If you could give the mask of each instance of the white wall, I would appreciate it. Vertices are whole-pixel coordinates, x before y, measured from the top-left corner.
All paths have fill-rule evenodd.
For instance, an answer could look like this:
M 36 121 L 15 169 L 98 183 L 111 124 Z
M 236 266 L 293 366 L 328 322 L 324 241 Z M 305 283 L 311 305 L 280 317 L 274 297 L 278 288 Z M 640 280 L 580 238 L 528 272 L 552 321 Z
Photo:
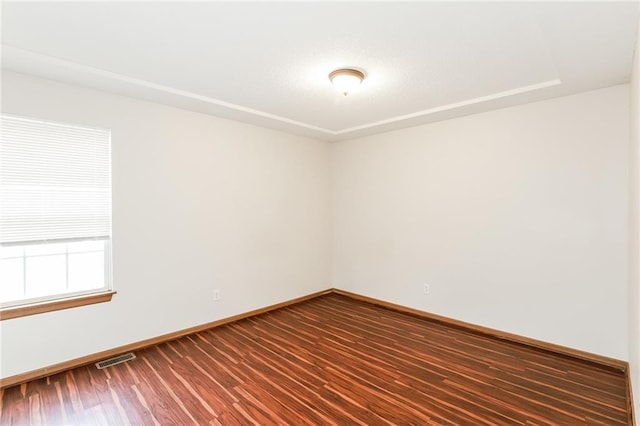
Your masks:
M 332 283 L 335 287 L 476 324 L 624 360 L 628 359 L 627 330 L 628 151 L 629 87 L 624 85 L 586 93 L 484 113 L 335 144 L 331 146 L 332 206 Z M 423 283 L 431 284 L 431 295 L 423 295 Z
M 634 395 L 636 423 L 640 425 L 640 23 L 639 28 L 632 70 L 630 89 L 630 132 L 630 217 L 629 294 L 629 358 L 632 388 Z
M 629 359 L 628 343 L 627 291 L 629 87 L 621 86 L 466 117 L 330 145 L 326 143 L 147 102 L 8 72 L 3 74 L 2 110 L 9 113 L 109 128 L 113 129 L 114 279 L 117 295 L 108 303 L 0 322 L 2 378 L 272 304 L 333 286 L 450 317 L 620 359 Z M 212 289 L 222 289 L 222 301 L 212 301 Z M 422 283 L 431 284 L 431 295 L 422 295 Z
M 111 302 L 17 319 L 2 321 L 1 376 L 6 377 L 269 305 L 329 288 L 329 208 L 328 147 L 326 143 L 169 107 L 7 72 L 2 75 L 2 110 L 8 113 L 59 121 L 111 128 L 113 149 L 113 213 L 114 285 L 118 293 Z M 222 300 L 212 301 L 214 288 L 221 288 Z

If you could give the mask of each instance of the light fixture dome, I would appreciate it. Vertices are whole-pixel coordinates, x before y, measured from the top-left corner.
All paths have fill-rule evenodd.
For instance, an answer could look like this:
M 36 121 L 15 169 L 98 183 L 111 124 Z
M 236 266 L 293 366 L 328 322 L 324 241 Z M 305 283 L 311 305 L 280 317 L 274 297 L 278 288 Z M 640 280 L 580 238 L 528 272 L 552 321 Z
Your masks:
M 357 88 L 365 78 L 364 72 L 354 69 L 344 68 L 335 70 L 329 74 L 329 79 L 337 90 L 344 94 L 345 96 Z

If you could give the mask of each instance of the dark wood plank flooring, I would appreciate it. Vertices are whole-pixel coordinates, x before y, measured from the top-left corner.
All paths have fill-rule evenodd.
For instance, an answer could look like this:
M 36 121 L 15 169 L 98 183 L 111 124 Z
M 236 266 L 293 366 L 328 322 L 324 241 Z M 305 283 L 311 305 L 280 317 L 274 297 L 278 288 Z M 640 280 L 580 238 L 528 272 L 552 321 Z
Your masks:
M 444 425 L 529 425 L 628 424 L 625 379 L 622 372 L 508 342 L 497 340 L 341 296 L 332 294 L 138 351 L 136 360 L 98 371 L 92 364 L 4 390 L 1 394 L 0 424 L 155 425 L 200 424 L 223 425 L 258 425 L 281 424 L 297 425 L 346 424 L 375 425 L 395 424 Z

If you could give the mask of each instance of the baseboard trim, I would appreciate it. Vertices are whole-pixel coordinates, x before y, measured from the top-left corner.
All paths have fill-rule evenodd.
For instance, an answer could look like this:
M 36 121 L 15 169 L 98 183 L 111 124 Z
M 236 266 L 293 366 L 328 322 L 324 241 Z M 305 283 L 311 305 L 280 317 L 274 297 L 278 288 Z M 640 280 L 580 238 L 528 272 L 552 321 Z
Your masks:
M 635 410 L 635 406 L 633 396 L 631 381 L 631 375 L 630 368 L 627 368 L 625 376 L 626 376 L 627 403 L 629 418 L 628 424 L 632 426 L 636 426 Z
M 522 336 L 462 321 L 404 306 L 392 303 L 378 299 L 338 289 L 333 289 L 334 293 L 397 311 L 406 313 L 460 329 L 502 340 L 513 342 L 549 352 L 582 360 L 624 372 L 628 372 L 628 362 L 575 349 Z
M 41 378 L 74 368 L 89 364 L 127 352 L 138 350 L 155 345 L 180 338 L 188 335 L 265 313 L 312 299 L 327 294 L 332 293 L 333 289 L 328 289 L 304 296 L 222 319 L 185 329 L 129 344 L 67 361 L 47 367 L 8 377 L 0 380 L 0 390 L 15 385 Z

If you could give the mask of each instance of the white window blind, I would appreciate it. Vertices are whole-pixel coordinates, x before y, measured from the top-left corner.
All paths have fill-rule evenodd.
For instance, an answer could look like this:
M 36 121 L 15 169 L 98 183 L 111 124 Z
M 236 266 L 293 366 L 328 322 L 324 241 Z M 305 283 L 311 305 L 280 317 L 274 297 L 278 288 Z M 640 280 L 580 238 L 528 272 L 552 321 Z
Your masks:
M 4 115 L 0 116 L 0 244 L 4 245 L 95 238 L 110 238 L 110 131 Z

